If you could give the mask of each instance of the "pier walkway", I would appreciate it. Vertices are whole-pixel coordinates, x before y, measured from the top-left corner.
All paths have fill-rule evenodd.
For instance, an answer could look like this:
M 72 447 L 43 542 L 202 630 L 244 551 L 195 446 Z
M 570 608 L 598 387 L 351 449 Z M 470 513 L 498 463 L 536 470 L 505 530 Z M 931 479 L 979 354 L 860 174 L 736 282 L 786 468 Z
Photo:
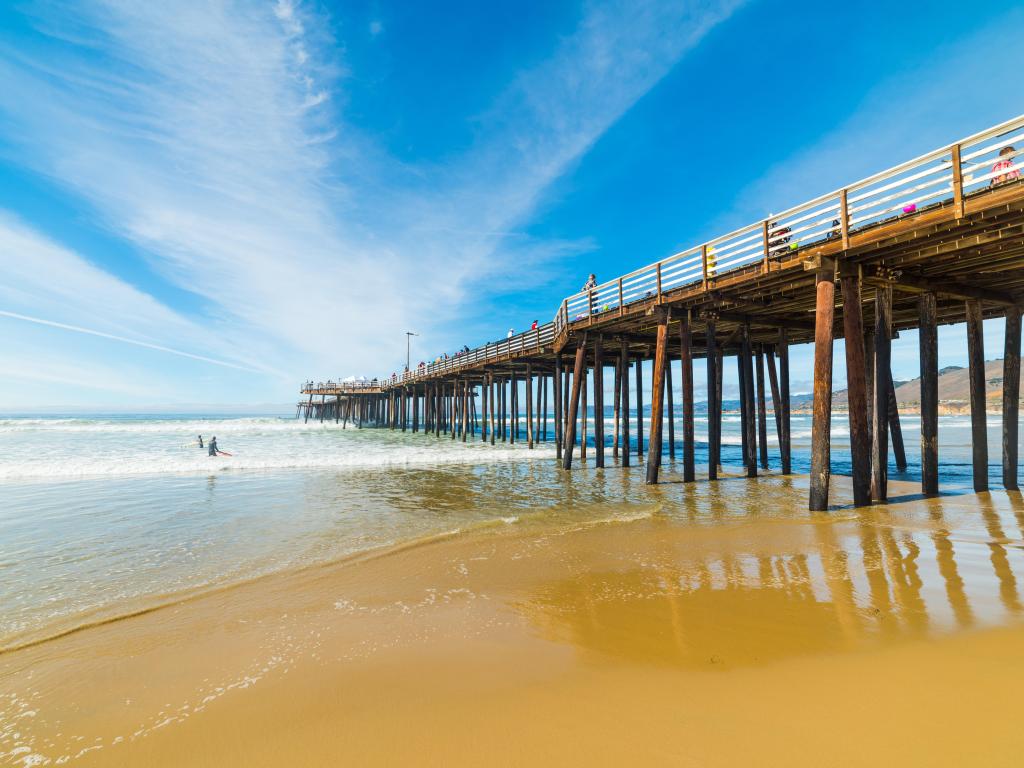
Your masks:
M 694 450 L 693 364 L 703 358 L 709 382 L 709 478 L 716 479 L 721 449 L 722 359 L 736 355 L 738 364 L 744 463 L 748 477 L 767 467 L 766 366 L 783 473 L 790 472 L 789 401 L 789 345 L 815 343 L 810 509 L 828 508 L 833 339 L 858 339 L 845 345 L 854 493 L 857 505 L 885 500 L 890 441 L 897 465 L 906 465 L 890 369 L 890 340 L 903 329 L 920 330 L 922 491 L 938 493 L 937 325 L 967 321 L 975 490 L 988 489 L 982 319 L 1004 316 L 1003 484 L 1016 489 L 1021 312 L 1024 301 L 1024 184 L 1017 161 L 1024 145 L 1024 116 L 999 125 L 564 299 L 550 323 L 454 357 L 372 382 L 305 384 L 298 410 L 308 418 L 330 418 L 468 439 L 516 440 L 523 410 L 528 445 L 547 439 L 548 383 L 550 379 L 557 460 L 568 470 L 575 450 L 593 450 L 596 467 L 604 466 L 607 444 L 603 398 L 606 367 L 615 380 L 611 456 L 627 466 L 634 448 L 629 432 L 633 420 L 638 461 L 645 451 L 642 417 L 631 418 L 631 397 L 637 414 L 643 414 L 641 360 L 653 360 L 647 466 L 647 482 L 657 482 L 666 421 L 676 395 L 681 398 L 684 481 L 695 481 Z M 587 378 L 593 376 L 594 445 L 586 444 Z M 679 390 L 672 387 L 670 360 L 681 360 Z M 670 452 L 675 452 L 674 419 L 667 420 Z M 525 403 L 518 404 L 519 382 L 525 383 Z

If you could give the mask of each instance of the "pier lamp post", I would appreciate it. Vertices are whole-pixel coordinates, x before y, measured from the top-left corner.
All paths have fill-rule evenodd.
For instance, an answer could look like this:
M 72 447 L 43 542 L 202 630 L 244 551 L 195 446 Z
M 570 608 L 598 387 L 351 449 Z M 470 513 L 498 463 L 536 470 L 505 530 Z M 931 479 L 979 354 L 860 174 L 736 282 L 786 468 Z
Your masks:
M 411 337 L 420 335 L 412 332 L 405 332 L 407 337 L 407 362 L 406 369 L 407 371 L 411 370 L 410 347 L 411 341 Z

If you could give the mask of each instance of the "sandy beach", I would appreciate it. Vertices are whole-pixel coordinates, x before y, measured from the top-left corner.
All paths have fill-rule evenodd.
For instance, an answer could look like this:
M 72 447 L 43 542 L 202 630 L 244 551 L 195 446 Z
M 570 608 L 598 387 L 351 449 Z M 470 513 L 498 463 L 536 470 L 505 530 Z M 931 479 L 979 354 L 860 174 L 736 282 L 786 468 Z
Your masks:
M 528 521 L 479 527 L 252 581 L 0 655 L 0 753 L 7 764 L 147 765 L 156 766 L 647 764 L 652 765 L 1016 765 L 1024 739 L 1016 734 L 1016 690 L 1024 678 L 1019 580 L 1024 574 L 1020 548 L 1024 505 L 1019 495 L 952 495 L 926 502 L 910 484 L 895 484 L 891 505 L 862 511 L 843 506 L 847 483 L 838 479 L 840 507 L 827 515 L 803 512 L 806 478 L 765 477 L 691 486 L 671 482 L 650 491 L 651 501 L 615 518 L 556 525 Z

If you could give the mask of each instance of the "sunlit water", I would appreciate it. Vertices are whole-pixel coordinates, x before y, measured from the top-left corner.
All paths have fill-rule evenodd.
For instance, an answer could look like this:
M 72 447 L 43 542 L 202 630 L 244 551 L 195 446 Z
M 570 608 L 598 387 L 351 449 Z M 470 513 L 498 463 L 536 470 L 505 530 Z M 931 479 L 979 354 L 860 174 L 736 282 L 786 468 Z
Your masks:
M 0 420 L 0 647 L 9 646 L 219 586 L 452 530 L 531 523 L 562 524 L 607 514 L 628 516 L 653 503 L 637 465 L 629 473 L 607 470 L 601 483 L 586 482 L 586 475 L 557 471 L 550 441 L 531 451 L 521 442 L 493 446 L 417 434 L 270 418 L 213 419 L 141 416 L 112 418 L 16 418 Z M 941 418 L 940 451 L 943 488 L 970 485 L 969 417 Z M 810 416 L 793 415 L 794 472 L 807 471 Z M 902 420 L 910 467 L 893 478 L 915 479 L 919 471 L 918 420 L 913 415 Z M 723 464 L 739 470 L 739 417 L 727 414 L 723 421 Z M 833 472 L 849 472 L 845 414 L 833 422 Z M 990 416 L 990 470 L 996 486 L 999 460 L 998 417 Z M 193 442 L 196 435 L 214 436 L 230 457 L 211 458 Z M 706 462 L 706 420 L 698 420 L 697 463 Z M 777 445 L 770 422 L 770 461 L 778 469 Z

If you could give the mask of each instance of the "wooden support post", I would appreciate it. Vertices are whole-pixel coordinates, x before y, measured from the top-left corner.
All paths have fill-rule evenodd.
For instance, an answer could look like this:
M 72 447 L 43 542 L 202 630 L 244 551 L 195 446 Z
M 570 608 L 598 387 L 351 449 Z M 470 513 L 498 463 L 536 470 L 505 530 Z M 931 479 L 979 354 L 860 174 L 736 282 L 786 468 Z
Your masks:
M 526 369 L 525 382 L 526 413 L 527 435 L 527 441 L 528 449 L 533 449 L 535 437 L 534 431 L 532 401 L 533 403 L 533 385 L 532 366 L 528 363 Z
M 790 474 L 792 470 L 791 459 L 791 424 L 790 413 L 791 409 L 790 392 L 789 359 L 788 334 L 786 328 L 780 328 L 778 338 L 780 401 L 782 416 L 782 423 L 780 431 L 780 456 L 783 474 Z
M 865 362 L 865 377 L 867 396 L 867 407 L 868 439 L 873 442 L 874 408 L 874 376 L 875 354 L 875 337 L 873 327 L 867 327 L 864 336 Z
M 601 335 L 597 335 L 594 342 L 594 356 L 595 360 L 593 378 L 594 400 L 594 428 L 595 450 L 595 467 L 601 468 L 605 466 L 604 402 L 604 392 L 603 375 L 604 371 L 603 352 L 603 339 Z
M 724 396 L 723 398 L 724 375 L 724 350 L 722 346 L 719 346 L 716 351 L 716 396 L 717 410 L 714 415 L 715 425 L 717 466 L 720 472 L 722 469 L 721 456 L 722 436 L 723 410 Z
M 966 304 L 966 309 L 970 394 L 972 434 L 972 450 L 973 484 L 975 492 L 983 492 L 988 490 L 988 462 L 983 336 L 981 303 L 977 300 L 968 300 Z
M 541 420 L 542 396 L 542 383 L 544 379 L 543 375 L 538 375 L 536 382 L 536 400 L 534 416 L 534 428 L 532 438 L 534 443 L 539 443 L 541 440 L 541 428 L 540 424 Z
M 681 405 L 683 413 L 683 482 L 693 482 L 695 478 L 695 432 L 694 409 L 692 340 L 689 309 L 680 321 L 680 360 Z
M 613 460 L 619 459 L 620 432 L 620 414 L 621 392 L 621 376 L 622 370 L 621 365 L 617 359 L 614 366 L 613 381 L 613 437 L 612 454 Z
M 411 395 L 412 401 L 412 431 L 414 434 L 419 432 L 419 404 L 418 393 L 414 387 Z
M 580 427 L 579 433 L 580 435 L 580 456 L 581 460 L 585 460 L 587 455 L 588 409 L 588 389 L 587 382 L 589 370 L 584 362 L 581 402 Z
M 744 399 L 746 403 L 746 417 L 744 425 L 747 453 L 745 457 L 746 473 L 747 477 L 752 478 L 757 477 L 757 447 L 755 393 L 753 363 L 753 352 L 750 340 L 750 331 L 749 324 L 744 324 L 742 331 L 741 348 L 741 362 L 744 372 L 743 380 L 744 384 Z
M 665 378 L 668 312 L 663 309 L 657 315 L 657 328 L 656 347 L 652 373 L 651 424 L 646 479 L 646 484 L 657 484 L 661 462 L 662 444 L 664 391 Z
M 708 320 L 706 334 L 707 396 L 708 440 L 708 468 L 709 480 L 716 480 L 718 476 L 719 446 L 716 431 L 716 415 L 721 407 L 717 399 L 718 357 L 716 348 L 715 325 L 714 320 Z
M 635 367 L 636 390 L 637 432 L 637 458 L 642 460 L 644 451 L 643 430 L 643 404 L 642 381 L 642 358 L 638 356 Z
M 891 349 L 891 340 L 890 336 L 892 291 L 890 285 L 876 287 L 875 308 L 874 392 L 873 397 L 872 428 L 872 472 L 871 495 L 874 501 L 885 501 L 887 497 L 888 444 L 888 388 L 887 373 L 890 369 Z
M 939 491 L 938 456 L 938 365 L 937 338 L 937 303 L 935 293 L 928 292 L 921 295 L 918 300 L 919 324 L 921 451 L 921 477 L 922 491 L 925 495 L 937 495 Z
M 1019 308 L 1013 307 L 1006 310 L 1004 359 L 1002 417 L 1002 478 L 1004 487 L 1008 490 L 1018 490 L 1018 447 L 1021 337 L 1021 312 Z
M 858 507 L 870 504 L 870 465 L 871 447 L 867 418 L 867 407 L 868 393 L 866 379 L 863 339 L 863 319 L 860 278 L 856 273 L 844 274 L 841 278 L 848 400 L 848 417 L 850 433 L 852 478 L 854 505 Z
M 490 444 L 495 446 L 496 438 L 496 395 L 495 380 L 493 372 L 488 374 L 489 388 L 490 414 Z
M 756 356 L 756 375 L 758 418 L 758 444 L 760 465 L 762 469 L 769 470 L 767 437 L 767 420 L 765 386 L 764 349 L 759 344 Z
M 571 468 L 572 456 L 575 439 L 575 435 L 581 392 L 584 380 L 586 348 L 586 334 L 584 333 L 578 344 L 575 356 L 571 398 L 569 403 L 567 425 L 562 455 L 562 467 L 567 470 Z
M 621 452 L 621 466 L 630 467 L 630 441 L 629 418 L 630 403 L 629 392 L 629 351 L 628 342 L 624 339 L 621 343 L 621 349 L 619 365 L 621 370 L 619 378 L 621 386 L 621 409 L 622 413 L 621 420 L 622 429 Z
M 888 379 L 888 408 L 889 426 L 893 450 L 894 460 L 898 471 L 903 472 L 907 470 L 907 462 L 900 420 L 892 377 L 890 369 Z
M 774 418 L 778 443 L 780 447 L 780 454 L 781 456 L 782 436 L 782 411 L 777 369 L 775 355 L 773 348 L 770 345 L 765 352 L 767 367 L 770 393 L 772 398 Z
M 481 382 L 481 438 L 482 442 L 486 443 L 488 438 L 488 392 L 486 374 Z
M 833 332 L 834 310 L 834 264 L 819 270 L 816 275 L 816 307 L 811 462 L 809 505 L 811 511 L 827 511 L 830 475 L 830 445 L 831 423 Z
M 510 415 L 511 419 L 510 440 L 510 444 L 515 444 L 518 437 L 519 425 L 519 390 L 517 378 L 514 369 L 511 374 L 510 383 Z
M 467 436 L 470 431 L 469 418 L 470 414 L 469 401 L 469 384 L 468 379 L 463 381 L 462 392 L 462 422 L 461 439 L 464 444 L 467 440 Z
M 562 396 L 563 408 L 563 419 L 562 432 L 564 437 L 568 424 L 568 408 L 570 396 L 570 385 L 572 377 L 571 371 L 567 370 L 564 373 L 564 383 Z
M 555 354 L 555 369 L 554 378 L 552 386 L 552 392 L 554 411 L 553 417 L 554 421 L 554 434 L 556 449 L 556 460 L 561 460 L 563 439 L 562 430 L 562 411 L 563 407 L 562 398 L 562 384 L 563 374 L 560 354 Z
M 499 412 L 501 439 L 503 443 L 507 442 L 508 438 L 507 399 L 507 387 L 505 378 L 500 378 L 499 383 L 500 408 Z
M 665 377 L 665 393 L 666 403 L 665 412 L 667 423 L 667 432 L 668 452 L 671 459 L 675 459 L 675 432 L 674 409 L 673 377 L 672 374 L 672 361 L 670 352 L 666 348 Z
M 543 402 L 542 407 L 542 419 L 541 438 L 543 442 L 547 443 L 548 433 L 548 429 L 547 425 L 548 421 L 548 376 L 543 376 L 541 380 L 542 388 L 542 398 Z
M 748 438 L 747 421 L 749 410 L 746 394 L 745 378 L 746 370 L 743 358 L 742 347 L 736 356 L 736 365 L 738 390 L 740 407 L 741 462 L 745 472 L 748 466 Z

